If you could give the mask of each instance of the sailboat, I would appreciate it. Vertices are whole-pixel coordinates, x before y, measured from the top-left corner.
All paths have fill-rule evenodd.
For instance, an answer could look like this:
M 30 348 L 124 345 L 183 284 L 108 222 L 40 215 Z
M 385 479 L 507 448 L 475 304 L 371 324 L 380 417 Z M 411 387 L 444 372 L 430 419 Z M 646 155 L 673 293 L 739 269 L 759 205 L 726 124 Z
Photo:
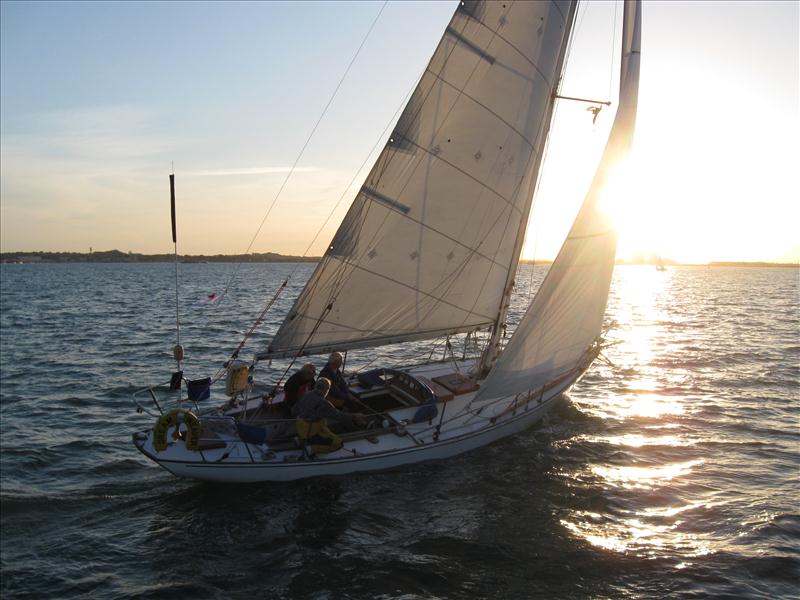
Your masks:
M 625 0 L 619 102 L 607 144 L 591 184 L 560 251 L 511 338 L 504 344 L 503 334 L 525 234 L 577 12 L 577 1 L 549 2 L 460 1 L 412 95 L 326 251 L 269 344 L 250 361 L 237 358 L 227 363 L 224 378 L 230 401 L 203 412 L 190 392 L 174 410 L 162 405 L 151 387 L 143 391 L 159 407 L 154 428 L 133 433 L 133 443 L 143 454 L 177 476 L 221 482 L 281 481 L 382 470 L 461 454 L 525 430 L 542 418 L 590 366 L 602 348 L 602 324 L 615 261 L 616 234 L 599 201 L 614 166 L 629 152 L 636 118 L 640 55 L 641 6 L 639 0 Z M 256 395 L 257 373 L 265 362 L 466 334 L 485 331 L 489 338 L 480 355 L 385 368 L 379 366 L 351 378 L 348 385 L 371 420 L 364 428 L 342 434 L 343 446 L 334 452 L 316 455 L 294 431 L 293 422 L 280 411 L 283 391 Z

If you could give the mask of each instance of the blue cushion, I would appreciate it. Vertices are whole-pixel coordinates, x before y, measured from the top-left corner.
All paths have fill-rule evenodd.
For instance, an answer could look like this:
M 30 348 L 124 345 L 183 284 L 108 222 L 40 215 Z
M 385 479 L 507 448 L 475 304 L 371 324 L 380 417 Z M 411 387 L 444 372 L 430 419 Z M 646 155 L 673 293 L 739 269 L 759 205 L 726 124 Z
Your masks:
M 258 445 L 265 443 L 267 435 L 267 430 L 262 428 L 241 423 L 237 423 L 240 438 L 247 443 Z
M 196 402 L 210 398 L 211 377 L 197 380 L 191 380 L 187 382 L 187 393 L 189 400 Z

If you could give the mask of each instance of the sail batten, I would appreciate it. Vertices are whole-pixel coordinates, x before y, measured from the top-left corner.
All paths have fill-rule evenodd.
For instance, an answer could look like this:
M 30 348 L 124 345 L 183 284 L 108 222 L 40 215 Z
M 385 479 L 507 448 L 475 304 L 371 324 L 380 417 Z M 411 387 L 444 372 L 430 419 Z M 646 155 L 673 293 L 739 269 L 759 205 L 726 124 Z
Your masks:
M 417 86 L 323 258 L 263 356 L 287 355 L 317 349 L 363 347 L 477 329 L 495 321 L 503 303 L 509 271 L 514 270 L 519 256 L 518 238 L 526 220 L 550 121 L 554 82 L 558 81 L 574 14 L 575 2 L 462 2 L 455 12 Z

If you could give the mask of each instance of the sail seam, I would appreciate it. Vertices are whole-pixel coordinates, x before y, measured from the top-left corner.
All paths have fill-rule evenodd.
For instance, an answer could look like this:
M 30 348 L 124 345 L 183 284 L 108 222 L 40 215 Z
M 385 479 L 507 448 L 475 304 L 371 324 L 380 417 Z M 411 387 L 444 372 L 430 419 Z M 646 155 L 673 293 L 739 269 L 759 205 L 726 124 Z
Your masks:
M 445 79 L 428 68 L 426 71 L 439 80 L 469 99 L 495 117 L 504 124 L 512 131 L 518 135 L 529 146 L 533 148 L 534 144 L 521 132 L 497 113 L 487 106 Z
M 415 291 L 417 291 L 425 296 L 468 314 L 474 314 L 486 319 L 492 319 L 491 317 L 459 306 L 453 303 L 400 281 L 383 274 L 374 271 L 358 264 L 348 261 L 344 259 L 340 259 L 342 263 L 356 269 L 361 270 L 372 275 L 382 278 L 406 288 Z
M 478 251 L 474 248 L 464 243 L 434 227 L 408 215 L 399 208 L 386 203 L 382 203 L 386 209 L 393 211 L 405 218 L 446 239 L 492 263 L 499 267 L 504 268 L 504 265 L 498 262 L 493 258 Z
M 469 262 L 475 254 L 483 255 L 477 251 L 482 246 L 501 219 L 505 211 L 498 214 L 491 226 L 487 230 L 483 238 L 471 252 L 464 259 L 457 269 L 447 277 L 442 279 L 441 285 L 450 280 L 444 292 L 448 293 L 456 281 L 456 276 L 463 272 Z M 491 273 L 491 269 L 489 269 L 486 274 L 481 285 L 480 292 L 486 287 Z M 508 230 L 508 226 L 511 220 L 511 212 L 509 211 L 506 218 L 506 223 L 503 229 L 504 234 Z M 422 320 L 428 317 L 438 306 L 434 304 Z M 524 179 L 521 179 L 516 188 L 515 195 L 519 193 L 520 188 Z M 471 315 L 480 295 L 474 300 L 470 311 Z M 498 265 L 501 269 L 505 268 L 504 265 L 500 264 L 493 260 L 492 264 Z M 495 256 L 502 242 L 502 238 L 495 249 Z M 533 152 L 528 157 L 529 162 L 532 158 Z
M 456 170 L 470 179 L 508 204 L 512 209 L 521 214 L 522 211 L 510 200 L 506 198 L 496 190 L 491 187 L 460 167 L 412 140 L 402 135 L 396 137 L 400 137 L 409 143 L 413 145 L 431 157 L 440 161 Z
M 397 152 L 385 156 L 385 164 L 378 166 L 381 159 L 380 155 L 373 168 L 367 176 L 367 181 L 371 180 L 373 172 L 378 169 L 377 180 L 381 179 L 393 160 L 397 156 Z M 415 123 L 421 114 L 430 96 L 433 92 L 433 85 L 424 93 L 424 97 L 418 103 L 416 110 L 413 115 L 408 121 L 406 131 Z M 446 67 L 456 49 L 457 45 L 453 44 L 442 62 L 442 70 Z M 443 36 L 427 65 L 426 70 L 430 70 L 430 65 L 442 46 L 445 37 Z M 455 20 L 455 15 L 447 26 L 452 27 Z M 462 29 L 462 33 L 466 29 L 468 21 L 465 21 Z M 421 85 L 422 79 L 425 71 L 424 70 L 417 85 Z M 410 102 L 415 98 L 416 88 L 411 96 Z M 480 58 L 474 67 L 472 73 L 476 69 Z M 447 121 L 447 114 L 442 124 Z M 441 127 L 435 132 L 437 135 Z M 407 132 L 402 132 L 403 136 Z

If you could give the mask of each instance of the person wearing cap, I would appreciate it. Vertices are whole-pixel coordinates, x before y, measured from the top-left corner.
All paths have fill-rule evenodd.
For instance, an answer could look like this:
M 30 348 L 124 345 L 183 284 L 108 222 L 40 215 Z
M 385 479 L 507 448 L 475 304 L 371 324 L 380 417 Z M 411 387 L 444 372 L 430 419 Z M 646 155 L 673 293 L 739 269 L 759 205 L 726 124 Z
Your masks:
M 298 400 L 314 388 L 315 381 L 316 369 L 314 365 L 310 363 L 306 363 L 285 382 L 284 389 L 284 407 L 291 413 L 292 409 Z
M 351 392 L 345 380 L 341 369 L 343 362 L 343 357 L 341 353 L 337 352 L 332 352 L 327 363 L 320 372 L 320 377 L 324 377 L 331 381 L 331 387 L 328 395 L 328 399 L 337 409 L 345 409 L 353 411 L 358 409 L 357 397 Z

